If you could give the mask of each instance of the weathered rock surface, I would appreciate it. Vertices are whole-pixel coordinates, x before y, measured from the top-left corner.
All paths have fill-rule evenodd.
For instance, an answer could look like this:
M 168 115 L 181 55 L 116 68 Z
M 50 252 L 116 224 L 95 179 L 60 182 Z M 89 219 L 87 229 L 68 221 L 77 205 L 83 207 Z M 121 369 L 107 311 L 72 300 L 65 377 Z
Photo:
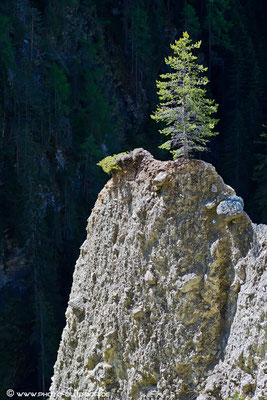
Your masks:
M 117 161 L 123 170 L 116 171 L 99 195 L 88 222 L 88 236 L 82 247 L 75 269 L 69 303 L 66 313 L 67 321 L 62 337 L 51 387 L 51 400 L 80 398 L 120 400 L 137 399 L 161 399 L 197 400 L 229 399 L 236 391 L 246 399 L 266 400 L 266 373 L 265 350 L 266 318 L 264 311 L 266 300 L 266 226 L 254 226 L 243 210 L 243 202 L 230 187 L 226 185 L 211 165 L 199 160 L 156 161 L 146 150 L 137 149 Z

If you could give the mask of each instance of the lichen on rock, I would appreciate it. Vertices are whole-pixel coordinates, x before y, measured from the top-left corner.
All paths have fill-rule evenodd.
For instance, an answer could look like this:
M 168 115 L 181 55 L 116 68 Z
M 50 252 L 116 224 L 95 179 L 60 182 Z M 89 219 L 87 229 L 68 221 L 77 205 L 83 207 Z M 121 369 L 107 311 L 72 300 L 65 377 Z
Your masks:
M 75 269 L 69 303 L 66 314 L 67 320 L 63 333 L 51 387 L 51 400 L 75 398 L 84 394 L 85 398 L 114 400 L 169 399 L 187 400 L 192 399 L 228 399 L 238 390 L 246 399 L 261 400 L 264 392 L 264 329 L 266 322 L 262 307 L 264 292 L 264 243 L 266 231 L 253 225 L 247 215 L 235 203 L 242 204 L 231 188 L 225 184 L 212 165 L 196 160 L 157 161 L 145 150 L 137 149 L 116 159 L 119 167 L 100 193 L 88 221 L 88 236 L 82 247 Z

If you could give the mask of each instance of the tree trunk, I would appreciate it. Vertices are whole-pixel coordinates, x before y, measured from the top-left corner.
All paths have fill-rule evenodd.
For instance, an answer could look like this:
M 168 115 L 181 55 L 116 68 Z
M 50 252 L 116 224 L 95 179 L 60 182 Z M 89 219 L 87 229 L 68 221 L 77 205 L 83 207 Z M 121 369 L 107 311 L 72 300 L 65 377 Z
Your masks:
M 30 54 L 30 60 L 32 64 L 33 57 L 33 53 L 34 37 L 34 17 L 33 12 L 32 10 L 32 14 L 31 29 L 31 38 L 30 49 L 31 47 Z
M 128 52 L 128 26 L 129 8 L 129 0 L 123 0 L 123 22 L 124 40 L 124 53 L 127 54 Z
M 209 80 L 211 80 L 211 53 L 212 49 L 211 38 L 212 33 L 211 32 L 211 3 L 209 2 L 208 19 L 208 34 L 209 38 L 208 49 L 208 72 Z
M 189 158 L 188 143 L 186 128 L 184 128 L 184 157 L 188 159 Z
M 187 0 L 185 0 L 184 3 L 184 28 L 186 32 L 187 30 Z
M 183 98 L 183 135 L 184 140 L 183 145 L 184 153 L 184 157 L 188 159 L 189 157 L 188 146 L 188 142 L 186 124 L 186 97 L 184 93 Z M 185 76 L 186 74 L 184 72 L 183 84 L 183 88 L 185 88 Z

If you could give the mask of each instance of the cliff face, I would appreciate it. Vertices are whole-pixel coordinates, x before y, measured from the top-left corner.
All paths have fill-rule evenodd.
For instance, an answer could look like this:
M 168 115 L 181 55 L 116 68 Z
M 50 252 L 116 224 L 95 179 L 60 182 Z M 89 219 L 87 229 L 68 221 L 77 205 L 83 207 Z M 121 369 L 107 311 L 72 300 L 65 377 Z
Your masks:
M 116 171 L 99 195 L 88 222 L 88 236 L 82 247 L 75 269 L 69 303 L 66 313 L 67 320 L 60 346 L 51 388 L 51 399 L 74 399 L 82 394 L 90 399 L 180 399 L 227 399 L 237 392 L 247 399 L 264 400 L 266 393 L 266 381 L 264 377 L 264 302 L 266 298 L 264 271 L 266 264 L 266 227 L 253 225 L 243 210 L 243 202 L 230 187 L 226 185 L 211 165 L 197 160 L 157 161 L 146 151 L 138 149 L 118 159 L 122 171 Z

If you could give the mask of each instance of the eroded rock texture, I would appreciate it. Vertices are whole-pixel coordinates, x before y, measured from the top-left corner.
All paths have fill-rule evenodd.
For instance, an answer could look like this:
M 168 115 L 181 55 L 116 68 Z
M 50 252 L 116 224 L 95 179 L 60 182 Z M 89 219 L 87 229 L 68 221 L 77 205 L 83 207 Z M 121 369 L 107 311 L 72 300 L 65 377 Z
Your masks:
M 264 353 L 264 330 L 266 322 L 264 314 L 264 295 L 266 301 L 266 280 L 263 276 L 266 264 L 266 254 L 263 248 L 266 241 L 266 230 L 264 226 L 254 228 L 250 220 L 243 210 L 243 202 L 230 187 L 226 185 L 211 165 L 199 160 L 156 161 L 147 151 L 138 148 L 128 155 L 119 158 L 120 171 L 116 171 L 99 195 L 88 222 L 88 236 L 82 247 L 75 269 L 71 294 L 66 314 L 67 322 L 62 336 L 51 389 L 51 400 L 80 398 L 120 400 L 137 399 L 177 399 L 181 400 L 200 399 L 229 399 L 236 391 L 248 399 L 266 400 Z

